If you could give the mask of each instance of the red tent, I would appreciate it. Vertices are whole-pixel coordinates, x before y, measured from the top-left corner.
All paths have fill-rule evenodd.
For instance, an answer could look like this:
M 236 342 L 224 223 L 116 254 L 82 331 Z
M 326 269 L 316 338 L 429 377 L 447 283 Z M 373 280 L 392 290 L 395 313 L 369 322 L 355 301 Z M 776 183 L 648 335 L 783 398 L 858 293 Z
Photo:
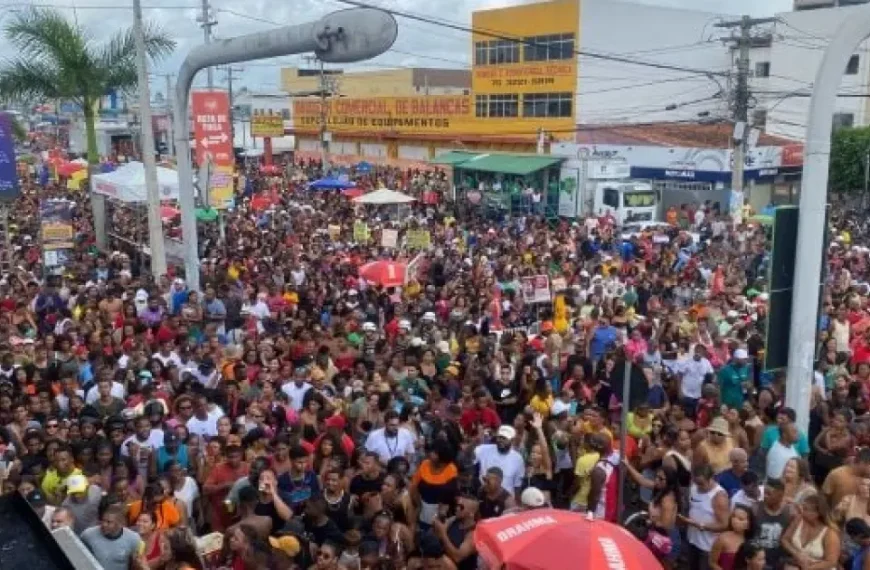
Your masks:
M 479 554 L 489 567 L 504 570 L 565 570 L 581 568 L 618 568 L 626 570 L 661 570 L 662 566 L 647 546 L 622 527 L 607 522 L 587 519 L 585 515 L 554 509 L 536 509 L 486 520 L 478 523 L 474 532 L 474 541 Z

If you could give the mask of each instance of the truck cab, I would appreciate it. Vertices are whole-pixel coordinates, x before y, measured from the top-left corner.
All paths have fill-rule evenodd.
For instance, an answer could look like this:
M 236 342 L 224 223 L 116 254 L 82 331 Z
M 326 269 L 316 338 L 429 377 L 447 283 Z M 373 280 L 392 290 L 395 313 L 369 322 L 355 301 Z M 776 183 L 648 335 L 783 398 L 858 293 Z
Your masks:
M 627 181 L 629 182 L 604 182 L 597 185 L 595 196 L 594 211 L 600 215 L 608 214 L 615 219 L 617 225 L 622 226 L 629 223 L 638 222 L 650 222 L 656 219 L 659 205 L 658 193 L 646 182 Z

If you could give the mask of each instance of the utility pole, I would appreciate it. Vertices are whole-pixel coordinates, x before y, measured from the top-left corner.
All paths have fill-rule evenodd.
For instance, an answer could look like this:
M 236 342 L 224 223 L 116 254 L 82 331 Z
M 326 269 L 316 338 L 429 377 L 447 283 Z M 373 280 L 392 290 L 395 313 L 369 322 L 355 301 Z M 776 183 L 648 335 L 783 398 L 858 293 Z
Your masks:
M 166 90 L 166 102 L 169 120 L 167 130 L 168 141 L 167 142 L 167 150 L 170 155 L 174 155 L 175 153 L 174 144 L 173 121 L 173 98 L 172 93 L 173 93 L 171 81 L 172 75 L 170 74 L 165 74 Z
M 234 141 L 235 131 L 235 125 L 234 121 L 235 117 L 234 106 L 234 94 L 233 81 L 239 77 L 234 75 L 236 73 L 241 73 L 244 69 L 241 67 L 235 67 L 231 65 L 221 68 L 226 72 L 225 79 L 227 83 L 230 114 L 230 123 L 232 140 Z
M 151 272 L 155 279 L 166 274 L 167 270 L 157 177 L 153 128 L 150 101 L 150 92 L 147 67 L 145 40 L 142 18 L 141 0 L 133 0 L 134 12 L 134 31 L 140 112 L 142 156 L 147 197 L 149 243 L 151 255 Z
M 319 84 L 320 106 L 320 135 L 321 157 L 323 175 L 325 176 L 328 170 L 329 156 L 329 134 L 327 130 L 328 108 L 328 97 L 331 97 L 334 85 L 332 79 L 325 74 L 324 61 L 316 57 L 309 56 L 305 58 L 309 64 L 315 61 L 319 61 Z
M 732 114 L 735 125 L 735 147 L 732 168 L 732 190 L 739 192 L 744 192 L 744 171 L 746 148 L 746 141 L 750 128 L 748 113 L 751 95 L 749 84 L 750 65 L 749 52 L 756 38 L 751 33 L 754 27 L 775 22 L 777 18 L 752 18 L 744 15 L 740 20 L 727 21 L 716 24 L 718 28 L 738 29 L 739 33 L 733 34 L 724 41 L 729 43 L 739 51 L 736 64 L 737 69 L 732 96 Z M 742 123 L 742 128 L 738 127 Z
M 204 34 L 204 43 L 207 44 L 211 43 L 212 35 L 212 29 L 217 23 L 216 21 L 211 19 L 209 0 L 202 0 L 201 7 L 201 14 L 200 19 Z M 213 67 L 207 67 L 207 85 L 209 90 L 213 89 Z

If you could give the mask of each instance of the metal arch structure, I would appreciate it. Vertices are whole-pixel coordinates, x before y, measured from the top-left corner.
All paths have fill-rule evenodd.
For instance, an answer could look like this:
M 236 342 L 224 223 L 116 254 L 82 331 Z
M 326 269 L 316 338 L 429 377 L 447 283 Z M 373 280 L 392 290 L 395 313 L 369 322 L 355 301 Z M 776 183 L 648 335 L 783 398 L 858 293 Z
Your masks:
M 385 11 L 369 8 L 355 8 L 331 13 L 318 21 L 232 38 L 198 46 L 192 50 L 179 68 L 175 96 L 175 114 L 173 119 L 176 147 L 185 271 L 189 287 L 193 290 L 200 290 L 199 259 L 191 159 L 188 100 L 194 76 L 204 68 L 260 59 L 313 52 L 325 63 L 348 63 L 370 59 L 387 51 L 394 44 L 399 28 L 394 17 Z
M 811 391 L 813 380 L 816 333 L 818 325 L 819 281 L 822 269 L 822 245 L 824 238 L 828 177 L 831 142 L 831 128 L 839 87 L 849 59 L 862 41 L 870 35 L 870 5 L 855 10 L 833 35 L 816 75 L 810 102 L 805 144 L 795 269 L 795 279 L 791 317 L 787 372 L 786 404 L 795 410 L 799 427 L 805 432 L 808 427 Z

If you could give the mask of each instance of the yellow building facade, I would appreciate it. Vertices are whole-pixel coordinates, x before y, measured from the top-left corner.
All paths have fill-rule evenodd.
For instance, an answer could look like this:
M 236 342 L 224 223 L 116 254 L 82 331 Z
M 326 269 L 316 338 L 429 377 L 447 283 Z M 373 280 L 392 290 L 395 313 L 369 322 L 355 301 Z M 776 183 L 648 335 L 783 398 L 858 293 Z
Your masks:
M 336 95 L 323 100 L 313 95 L 322 87 L 319 75 L 292 69 L 282 70 L 282 86 L 292 97 L 293 132 L 297 137 L 297 154 L 319 156 L 319 132 L 324 117 L 330 138 L 330 155 L 335 162 L 422 163 L 449 149 L 534 152 L 541 130 L 549 140 L 572 140 L 574 135 L 577 82 L 577 45 L 580 16 L 579 0 L 559 0 L 473 12 L 470 43 L 473 64 L 470 71 L 452 70 L 403 69 L 331 75 L 329 80 Z

